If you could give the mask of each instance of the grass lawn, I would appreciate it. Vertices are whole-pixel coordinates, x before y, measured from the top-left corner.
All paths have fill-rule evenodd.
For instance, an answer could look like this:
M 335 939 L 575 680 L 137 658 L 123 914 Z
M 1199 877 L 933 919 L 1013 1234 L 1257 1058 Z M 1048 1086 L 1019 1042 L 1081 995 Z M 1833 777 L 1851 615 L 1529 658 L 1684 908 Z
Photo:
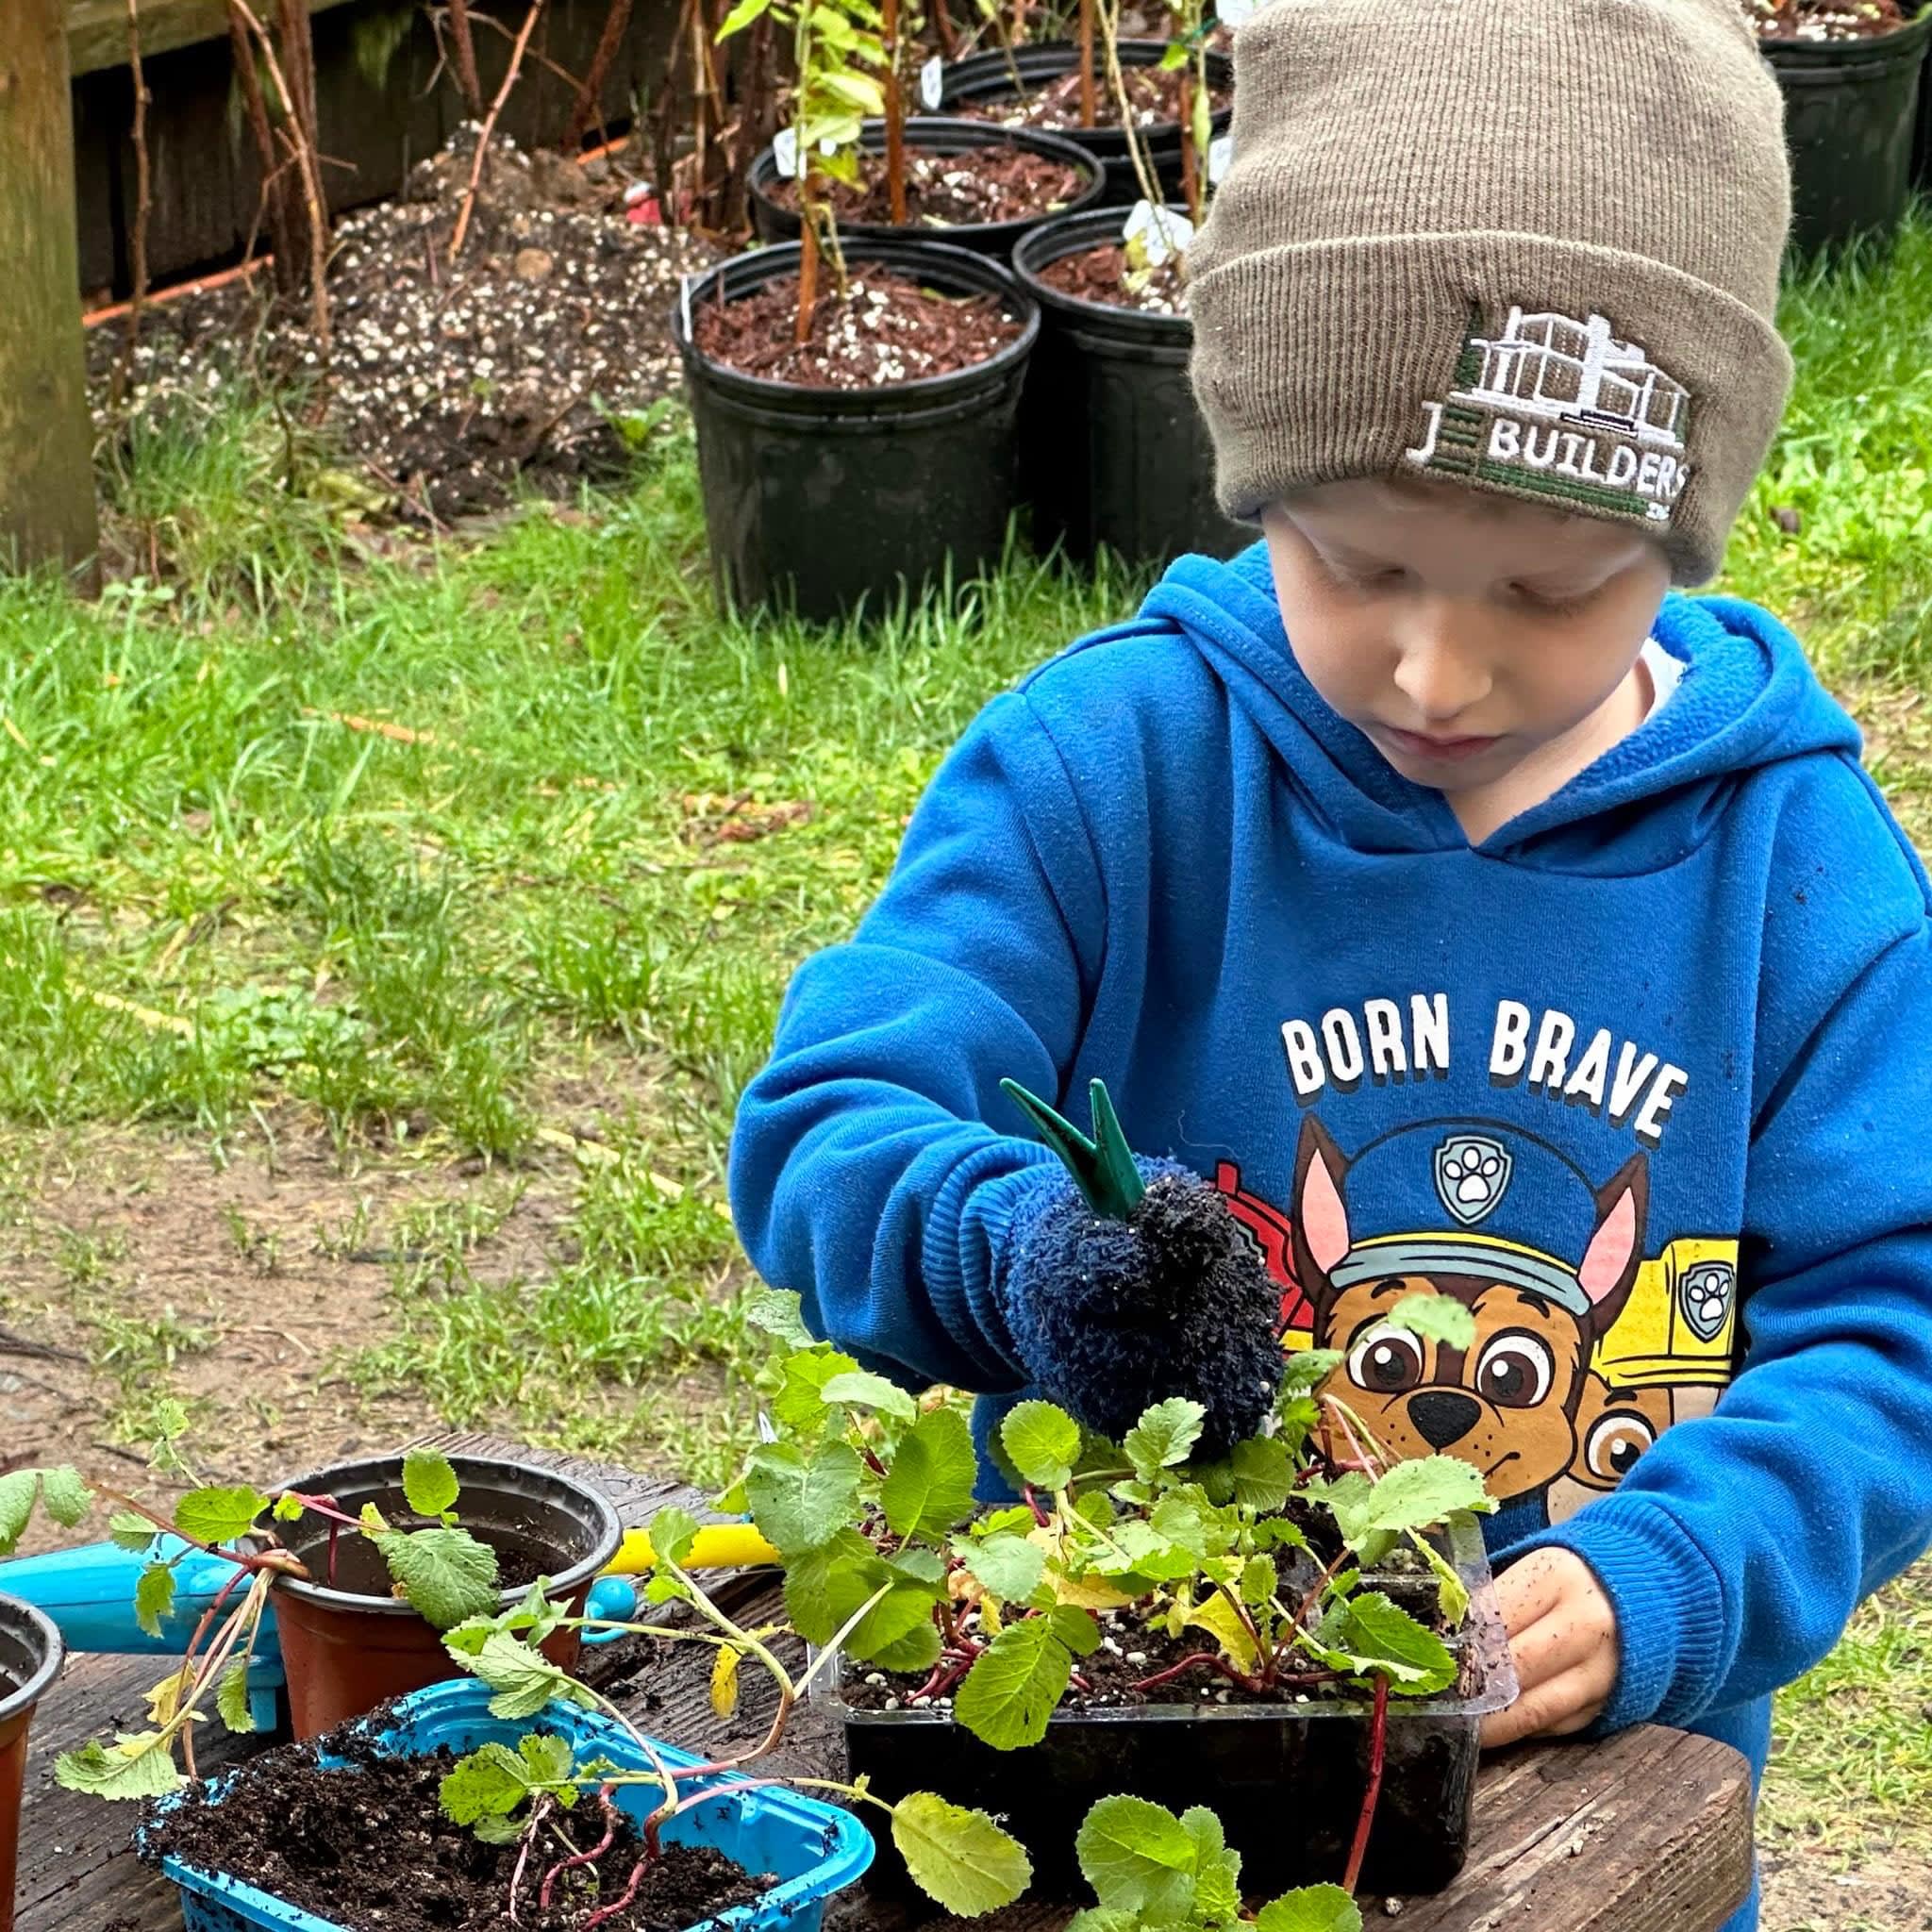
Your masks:
M 1123 574 L 1089 580 L 1019 558 L 946 616 L 915 610 L 859 635 L 721 622 L 709 601 L 691 447 L 675 427 L 650 447 L 630 488 L 558 511 L 539 505 L 439 544 L 370 532 L 343 520 L 341 479 L 269 408 L 232 403 L 123 453 L 107 480 L 119 541 L 147 567 L 85 606 L 48 583 L 0 583 L 0 1435 L 7 1456 L 66 1455 L 130 1482 L 161 1395 L 187 1399 L 208 1471 L 255 1478 L 396 1438 L 435 1416 L 719 1480 L 748 1436 L 734 1293 L 744 1279 L 722 1196 L 733 1101 L 763 1054 L 790 967 L 848 927 L 883 880 L 907 814 L 943 751 L 984 699 L 1075 633 L 1131 609 L 1138 586 Z M 1787 320 L 1801 375 L 1784 438 L 1736 539 L 1727 585 L 1787 614 L 1873 732 L 1874 765 L 1909 823 L 1931 827 L 1932 733 L 1921 711 L 1932 606 L 1931 223 L 1911 229 L 1888 270 L 1791 291 Z M 1790 1694 L 1766 1803 L 1775 1926 L 1848 1926 L 1932 1888 L 1932 1578 L 1924 1569 L 1868 1608 L 1838 1654 Z

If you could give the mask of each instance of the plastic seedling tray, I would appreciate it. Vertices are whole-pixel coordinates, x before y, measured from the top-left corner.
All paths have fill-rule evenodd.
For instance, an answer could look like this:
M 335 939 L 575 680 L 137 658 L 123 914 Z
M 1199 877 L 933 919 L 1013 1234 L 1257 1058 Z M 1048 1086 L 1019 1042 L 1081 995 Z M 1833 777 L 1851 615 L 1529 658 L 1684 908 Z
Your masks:
M 819 1932 L 825 1899 L 860 1877 L 874 1858 L 874 1840 L 851 1813 L 779 1787 L 743 1788 L 743 1781 L 726 1775 L 712 1781 L 710 1798 L 672 1821 L 661 1835 L 665 1843 L 705 1843 L 753 1873 L 774 1873 L 781 1881 L 754 1905 L 723 1910 L 704 1923 L 707 1932 Z M 554 1704 L 533 1721 L 505 1721 L 489 1714 L 489 1690 L 467 1679 L 412 1693 L 393 1706 L 393 1722 L 381 1733 L 380 1747 L 397 1755 L 423 1755 L 445 1746 L 460 1755 L 493 1740 L 509 1746 L 532 1728 L 569 1737 L 581 1758 L 603 1757 L 625 1770 L 650 1768 L 628 1735 L 606 1717 Z M 249 1932 L 249 1928 L 275 1928 L 275 1932 L 342 1932 L 334 1922 L 299 1909 L 232 1875 L 207 1873 L 168 1857 L 161 1871 L 179 1890 L 185 1932 Z M 656 1807 L 658 1787 L 620 1787 L 613 1800 L 639 1823 Z M 677 1771 L 703 1761 L 691 1754 L 658 1743 L 666 1766 Z M 215 1782 L 214 1802 L 235 1778 L 247 1775 L 245 1767 Z
M 1093 1801 L 1128 1792 L 1180 1810 L 1198 1804 L 1214 1808 L 1242 1857 L 1242 1890 L 1265 1897 L 1295 1885 L 1341 1879 L 1367 1787 L 1372 1705 L 1366 1697 L 1312 1698 L 1307 1703 L 1219 1705 L 1191 1690 L 1189 1702 L 1055 1712 L 1041 1744 L 997 1752 L 956 1724 L 949 1709 L 868 1710 L 847 1705 L 828 1672 L 812 1688 L 843 1730 L 848 1773 L 891 1801 L 921 1788 L 997 1813 L 1032 1854 L 1035 1899 L 1087 1899 L 1073 1854 L 1075 1827 Z M 1446 1889 L 1463 1866 L 1469 1842 L 1482 1716 L 1512 1702 L 1517 1687 L 1479 1527 L 1470 1521 L 1438 1541 L 1471 1591 L 1471 1616 L 1450 1647 L 1469 1661 L 1470 1695 L 1390 1700 L 1384 1774 L 1361 1880 L 1364 1891 L 1421 1895 Z M 887 1836 L 870 1885 L 890 1897 L 913 1899 L 911 1886 Z M 1414 1609 L 1416 1576 L 1388 1578 L 1389 1593 Z M 1383 1587 L 1371 1574 L 1362 1588 Z

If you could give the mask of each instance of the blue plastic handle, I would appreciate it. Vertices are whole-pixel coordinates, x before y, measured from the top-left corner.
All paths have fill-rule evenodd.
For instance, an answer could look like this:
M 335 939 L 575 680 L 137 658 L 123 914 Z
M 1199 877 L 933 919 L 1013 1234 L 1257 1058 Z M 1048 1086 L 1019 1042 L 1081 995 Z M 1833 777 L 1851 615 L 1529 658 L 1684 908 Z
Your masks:
M 622 1622 L 634 1620 L 638 1609 L 636 1590 L 628 1577 L 604 1574 L 594 1581 L 586 1598 L 584 1614 L 589 1617 Z M 581 1641 L 588 1645 L 607 1643 L 625 1634 L 619 1629 L 582 1632 Z

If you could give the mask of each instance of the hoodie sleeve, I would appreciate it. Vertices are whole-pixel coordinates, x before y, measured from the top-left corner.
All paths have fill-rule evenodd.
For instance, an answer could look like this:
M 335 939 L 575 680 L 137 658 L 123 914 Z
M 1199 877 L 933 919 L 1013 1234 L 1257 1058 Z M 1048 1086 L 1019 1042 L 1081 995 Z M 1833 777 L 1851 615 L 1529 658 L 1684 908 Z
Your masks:
M 1669 1428 L 1614 1492 L 1521 1547 L 1567 1546 L 1588 1561 L 1614 1602 L 1623 1651 L 1619 1681 L 1600 1730 L 1650 1720 L 1676 1725 L 1766 1694 L 1798 1677 L 1834 1647 L 1858 1601 L 1900 1573 L 1932 1543 L 1932 940 L 1921 899 L 1917 924 L 1868 963 L 1798 1048 L 1757 1110 L 1745 1185 L 1746 1357 L 1714 1414 Z
M 915 813 L 891 879 L 853 940 L 808 959 L 786 994 L 771 1060 L 744 1091 L 737 1115 L 728 1178 L 736 1225 L 753 1263 L 769 1283 L 800 1292 L 808 1325 L 884 1373 L 999 1394 L 1026 1384 L 994 1292 L 1004 1241 L 1017 1208 L 1061 1172 L 1044 1146 L 991 1127 L 1013 1112 L 998 1085 L 1004 1076 L 1053 1097 L 1072 1058 L 1104 942 L 1104 905 L 1088 825 L 1057 749 L 1022 692 L 996 699 L 953 751 Z

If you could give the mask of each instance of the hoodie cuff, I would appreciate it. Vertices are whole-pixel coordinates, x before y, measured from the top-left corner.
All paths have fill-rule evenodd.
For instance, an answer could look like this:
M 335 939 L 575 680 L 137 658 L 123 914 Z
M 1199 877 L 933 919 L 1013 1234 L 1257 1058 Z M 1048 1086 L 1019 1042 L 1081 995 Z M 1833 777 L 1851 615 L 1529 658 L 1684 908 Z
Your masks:
M 1707 1707 L 1718 1687 L 1724 1651 L 1726 1621 L 1723 1583 L 1709 1560 L 1669 1512 L 1635 1495 L 1611 1496 L 1591 1504 L 1560 1526 L 1535 1535 L 1503 1553 L 1509 1564 L 1545 1546 L 1568 1549 L 1588 1564 L 1614 1607 L 1620 1656 L 1618 1678 L 1606 1710 L 1589 1734 L 1595 1737 L 1642 1722 L 1684 1725 Z
M 1026 1143 L 992 1142 L 959 1162 L 940 1191 L 923 1241 L 922 1271 L 940 1323 L 957 1342 L 982 1361 L 983 1389 L 1009 1389 L 1025 1374 L 1006 1317 L 1001 1291 L 1009 1260 L 1013 1223 L 1042 1191 L 1051 1191 L 1063 1171 L 1050 1150 Z

